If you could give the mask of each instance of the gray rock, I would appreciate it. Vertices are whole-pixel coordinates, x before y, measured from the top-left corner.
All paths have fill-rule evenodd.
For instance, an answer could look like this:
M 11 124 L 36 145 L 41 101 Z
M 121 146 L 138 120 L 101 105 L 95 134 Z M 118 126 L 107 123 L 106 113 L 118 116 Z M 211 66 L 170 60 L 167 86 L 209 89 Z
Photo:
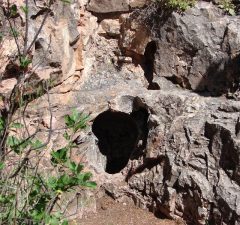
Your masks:
M 240 43 L 239 28 L 240 26 L 238 17 L 223 16 L 222 11 L 211 4 L 206 2 L 199 2 L 196 6 L 188 10 L 182 15 L 175 13 L 171 15 L 163 26 L 159 27 L 159 32 L 156 39 L 158 47 L 155 57 L 155 71 L 157 77 L 161 76 L 166 77 L 182 86 L 182 87 L 202 92 L 206 91 L 214 95 L 218 95 L 232 91 L 236 91 L 239 86 L 239 68 L 238 64 L 239 58 Z
M 92 12 L 99 13 L 104 13 L 121 12 L 128 12 L 129 10 L 129 5 L 127 0 L 90 0 L 90 1 L 88 4 L 87 9 Z

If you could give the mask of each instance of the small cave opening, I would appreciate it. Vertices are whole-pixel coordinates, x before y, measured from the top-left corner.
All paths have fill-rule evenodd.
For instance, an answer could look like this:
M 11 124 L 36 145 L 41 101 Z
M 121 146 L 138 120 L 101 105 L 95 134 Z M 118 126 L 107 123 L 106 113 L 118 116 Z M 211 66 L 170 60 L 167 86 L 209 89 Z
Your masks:
M 98 146 L 101 153 L 106 156 L 107 159 L 105 171 L 110 174 L 114 174 L 119 172 L 126 166 L 131 155 L 135 147 L 138 137 L 138 129 L 136 124 L 129 114 L 123 112 L 108 110 L 96 116 L 92 126 L 92 130 L 95 135 L 98 139 Z
M 152 41 L 148 43 L 145 49 L 143 60 L 142 65 L 141 63 L 142 68 L 144 71 L 144 75 L 147 80 L 149 84 L 148 89 L 151 90 L 158 90 L 160 89 L 159 85 L 155 82 L 153 82 L 154 67 L 155 55 L 155 54 L 157 50 L 157 45 L 155 41 Z
M 128 163 L 129 159 L 132 159 L 132 157 L 137 157 L 139 151 L 145 146 L 147 141 L 146 132 L 147 121 L 146 114 L 147 110 L 140 109 L 129 114 L 118 111 L 108 110 L 101 113 L 93 120 L 92 130 L 95 136 L 97 137 L 99 150 L 101 154 L 105 155 L 107 160 L 106 163 L 105 171 L 110 174 L 114 174 L 120 172 Z

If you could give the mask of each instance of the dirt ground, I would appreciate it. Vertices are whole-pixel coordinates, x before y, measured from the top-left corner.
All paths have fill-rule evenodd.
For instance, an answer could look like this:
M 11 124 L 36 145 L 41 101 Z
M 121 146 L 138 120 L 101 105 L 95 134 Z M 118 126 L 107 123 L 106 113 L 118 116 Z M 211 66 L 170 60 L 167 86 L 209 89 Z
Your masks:
M 109 197 L 103 197 L 98 201 L 97 206 L 97 214 L 92 214 L 84 218 L 77 224 L 82 225 L 184 225 L 184 223 L 179 221 L 174 221 L 163 219 L 159 219 L 155 217 L 152 213 L 145 210 L 138 208 L 131 203 L 119 203 L 115 201 Z

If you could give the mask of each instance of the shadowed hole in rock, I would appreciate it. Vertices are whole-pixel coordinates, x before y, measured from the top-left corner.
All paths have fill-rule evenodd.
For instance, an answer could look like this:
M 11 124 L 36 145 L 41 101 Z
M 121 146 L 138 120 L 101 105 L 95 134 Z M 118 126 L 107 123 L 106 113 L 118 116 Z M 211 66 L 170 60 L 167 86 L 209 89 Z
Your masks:
M 147 142 L 148 130 L 147 126 L 148 114 L 147 110 L 143 108 L 139 108 L 138 110 L 133 111 L 130 115 L 126 113 L 108 110 L 98 115 L 95 119 L 93 123 L 92 130 L 95 135 L 98 139 L 98 146 L 101 153 L 107 157 L 106 167 L 105 172 L 112 174 L 120 172 L 127 164 L 129 160 L 137 157 L 142 154 L 143 150 L 146 146 Z
M 110 174 L 119 173 L 127 164 L 131 155 L 135 148 L 138 138 L 139 133 L 138 128 L 136 123 L 129 114 L 122 112 L 108 110 L 98 115 L 95 119 L 92 126 L 92 130 L 95 135 L 98 139 L 98 146 L 101 153 L 107 157 L 107 159 L 105 171 Z
M 141 65 L 143 70 L 144 70 L 144 75 L 147 80 L 149 84 L 148 89 L 151 90 L 159 90 L 160 88 L 158 84 L 154 82 L 153 81 L 154 68 L 155 54 L 157 50 L 157 46 L 155 41 L 152 41 L 148 43 L 145 49 L 143 61 Z
M 147 145 L 147 140 L 149 131 L 148 124 L 149 113 L 148 113 L 147 109 L 138 106 L 138 99 L 136 99 L 133 104 L 133 108 L 134 108 L 130 115 L 135 122 L 137 126 L 138 132 L 138 139 L 133 154 L 131 155 L 131 159 L 136 159 L 141 155 L 142 155 Z
M 35 43 L 35 50 L 38 50 L 43 48 L 41 41 L 42 40 L 37 40 Z

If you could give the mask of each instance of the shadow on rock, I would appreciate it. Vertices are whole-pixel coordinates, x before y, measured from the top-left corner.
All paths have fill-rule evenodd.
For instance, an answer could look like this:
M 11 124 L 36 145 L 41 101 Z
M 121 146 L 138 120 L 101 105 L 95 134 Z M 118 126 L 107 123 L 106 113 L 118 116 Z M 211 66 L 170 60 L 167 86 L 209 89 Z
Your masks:
M 236 58 L 221 61 L 217 63 L 212 63 L 198 85 L 196 89 L 196 92 L 203 96 L 220 96 L 224 94 L 227 94 L 229 98 L 233 92 L 234 93 L 238 91 L 240 87 L 239 85 L 240 79 L 240 55 L 239 55 L 235 57 Z

